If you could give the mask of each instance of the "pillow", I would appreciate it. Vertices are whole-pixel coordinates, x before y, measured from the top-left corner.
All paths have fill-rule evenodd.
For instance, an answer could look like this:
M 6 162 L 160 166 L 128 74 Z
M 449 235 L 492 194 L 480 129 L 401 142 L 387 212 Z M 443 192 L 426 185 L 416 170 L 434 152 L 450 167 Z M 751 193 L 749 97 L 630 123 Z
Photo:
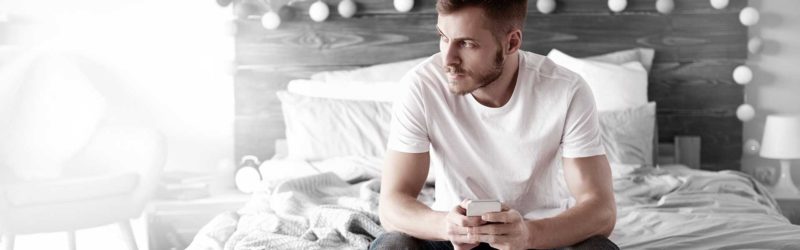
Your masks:
M 397 82 L 410 70 L 417 65 L 429 57 L 423 57 L 409 60 L 375 65 L 353 70 L 337 71 L 327 71 L 314 74 L 310 77 L 313 80 L 328 82 L 349 82 L 353 81 L 374 82 Z
M 620 65 L 628 62 L 639 61 L 649 73 L 651 69 L 655 51 L 650 48 L 633 48 L 635 49 L 622 50 L 594 56 L 583 58 L 585 59 L 598 62 L 602 62 Z
M 369 101 L 393 102 L 402 91 L 402 82 L 376 82 L 354 81 L 332 82 L 326 82 L 314 80 L 298 79 L 289 82 L 287 88 L 289 92 L 305 96 L 313 97 Z
M 303 96 L 285 91 L 280 91 L 276 94 L 281 102 L 286 129 L 286 136 L 289 159 L 319 160 L 339 156 L 368 155 L 382 157 L 385 152 L 390 127 L 392 103 L 384 102 L 344 100 Z
M 604 111 L 598 112 L 598 118 L 600 125 L 601 141 L 606 153 L 607 158 L 612 165 L 612 172 L 615 168 L 614 165 L 630 165 L 653 166 L 653 149 L 654 129 L 656 117 L 656 102 L 651 102 L 631 109 L 612 111 Z
M 575 58 L 561 52 L 553 48 L 547 56 L 556 63 L 580 75 L 587 83 L 591 88 L 597 104 L 597 111 L 618 110 L 622 110 L 639 106 L 647 103 L 647 72 L 642 64 L 637 61 L 628 62 L 620 65 Z

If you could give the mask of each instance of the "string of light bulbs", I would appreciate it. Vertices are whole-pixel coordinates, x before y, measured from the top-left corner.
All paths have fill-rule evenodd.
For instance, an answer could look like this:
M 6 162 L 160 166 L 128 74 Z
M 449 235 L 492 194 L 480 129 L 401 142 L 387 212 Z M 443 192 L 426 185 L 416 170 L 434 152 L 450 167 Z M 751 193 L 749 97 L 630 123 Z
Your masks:
M 260 17 L 261 25 L 268 30 L 274 30 L 279 28 L 282 21 L 278 12 L 284 5 L 291 5 L 296 2 L 309 1 L 315 1 L 309 7 L 308 13 L 311 20 L 318 22 L 324 22 L 330 15 L 329 5 L 321 0 L 217 0 L 217 4 L 224 7 L 230 5 L 232 1 L 241 1 L 237 4 L 248 5 L 256 5 L 256 8 L 266 9 Z M 741 85 L 747 85 L 753 80 L 754 74 L 751 68 L 745 63 L 734 68 L 732 75 L 734 82 Z M 757 24 L 761 18 L 758 10 L 750 6 L 740 9 L 739 16 L 740 23 L 745 26 L 752 26 Z M 757 115 L 754 107 L 747 103 L 747 96 L 745 92 L 744 102 L 736 108 L 736 117 L 743 122 L 751 121 Z M 352 0 L 340 0 L 337 6 L 337 11 L 343 18 L 352 18 L 357 13 L 357 4 Z M 557 8 L 556 0 L 537 0 L 536 5 L 537 10 L 543 14 L 552 14 Z M 670 14 L 675 8 L 675 0 L 656 0 L 655 9 L 662 14 Z M 759 36 L 753 36 L 748 39 L 747 49 L 750 54 L 758 54 L 762 49 L 764 42 Z M 395 10 L 403 13 L 411 11 L 414 6 L 414 0 L 392 0 Z M 607 5 L 610 11 L 617 13 L 623 12 L 627 6 L 628 0 L 608 0 Z M 756 154 L 760 148 L 760 143 L 756 140 L 751 138 L 745 142 L 744 151 L 749 154 Z M 708 0 L 713 9 L 722 10 L 728 7 L 730 0 Z M 257 10 L 244 10 L 242 16 L 258 15 Z

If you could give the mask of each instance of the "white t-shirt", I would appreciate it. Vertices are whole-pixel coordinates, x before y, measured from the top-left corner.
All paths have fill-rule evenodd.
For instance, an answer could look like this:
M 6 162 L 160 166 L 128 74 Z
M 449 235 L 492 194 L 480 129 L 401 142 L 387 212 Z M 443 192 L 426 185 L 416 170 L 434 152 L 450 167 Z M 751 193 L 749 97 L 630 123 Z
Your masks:
M 579 75 L 557 65 L 545 57 L 529 52 L 519 51 L 519 71 L 513 94 L 506 104 L 498 108 L 487 107 L 477 102 L 471 94 L 461 96 L 450 93 L 440 54 L 434 55 L 410 71 L 403 79 L 407 89 L 394 105 L 388 148 L 399 152 L 414 153 L 430 152 L 431 169 L 436 175 L 434 211 L 449 211 L 464 199 L 495 199 L 507 204 L 529 219 L 553 216 L 567 209 L 574 201 L 565 185 L 561 157 L 576 158 L 603 154 L 594 99 L 590 88 Z

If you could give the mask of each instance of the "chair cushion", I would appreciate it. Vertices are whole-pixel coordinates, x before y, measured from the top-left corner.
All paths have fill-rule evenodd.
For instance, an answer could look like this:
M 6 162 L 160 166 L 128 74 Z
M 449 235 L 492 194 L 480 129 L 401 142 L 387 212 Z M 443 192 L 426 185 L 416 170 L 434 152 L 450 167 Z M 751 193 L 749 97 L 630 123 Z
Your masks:
M 98 176 L 83 177 L 63 179 L 48 181 L 24 182 L 16 183 L 6 187 L 6 196 L 9 203 L 13 206 L 23 206 L 70 202 L 93 199 L 129 193 L 133 191 L 138 184 L 139 180 L 139 175 L 133 172 L 124 172 Z

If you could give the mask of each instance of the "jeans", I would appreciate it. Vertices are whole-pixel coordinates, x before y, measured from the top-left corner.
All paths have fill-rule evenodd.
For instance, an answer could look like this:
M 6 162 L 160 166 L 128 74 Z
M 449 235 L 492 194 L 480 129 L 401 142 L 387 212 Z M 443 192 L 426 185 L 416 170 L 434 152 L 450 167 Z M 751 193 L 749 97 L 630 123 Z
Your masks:
M 453 245 L 448 241 L 430 241 L 417 239 L 406 234 L 398 232 L 387 232 L 380 235 L 369 247 L 370 250 L 401 250 L 454 250 Z M 618 246 L 604 236 L 593 236 L 577 244 L 561 249 L 568 250 L 596 249 L 599 250 L 619 250 Z M 486 243 L 482 243 L 477 247 L 472 249 L 476 250 L 485 250 L 494 249 Z

